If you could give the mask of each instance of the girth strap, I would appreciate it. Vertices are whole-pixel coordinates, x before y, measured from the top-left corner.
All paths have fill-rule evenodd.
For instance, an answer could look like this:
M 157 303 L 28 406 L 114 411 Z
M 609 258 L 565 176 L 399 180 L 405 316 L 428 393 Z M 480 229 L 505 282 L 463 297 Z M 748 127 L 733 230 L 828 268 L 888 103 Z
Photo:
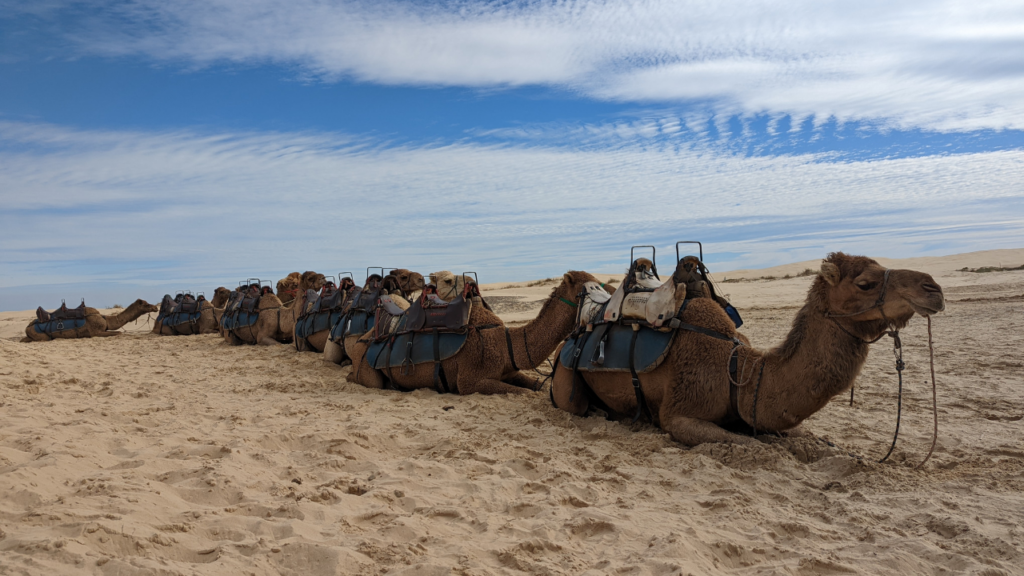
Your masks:
M 648 407 L 646 401 L 635 367 L 635 347 L 640 328 L 638 324 L 633 324 L 633 334 L 630 342 L 629 355 L 629 368 L 631 375 L 631 380 L 638 404 L 637 411 L 632 420 L 633 424 L 639 419 L 645 410 L 648 414 L 648 416 L 652 416 Z M 653 416 L 651 420 L 653 423 Z
M 432 329 L 433 344 L 434 366 L 434 381 L 435 387 L 438 393 L 446 393 L 455 392 L 449 386 L 441 363 L 440 354 L 440 337 L 438 328 Z
M 509 357 L 514 371 L 519 371 L 519 368 L 516 363 L 515 360 L 512 342 L 509 329 L 506 326 L 505 330 L 505 334 Z

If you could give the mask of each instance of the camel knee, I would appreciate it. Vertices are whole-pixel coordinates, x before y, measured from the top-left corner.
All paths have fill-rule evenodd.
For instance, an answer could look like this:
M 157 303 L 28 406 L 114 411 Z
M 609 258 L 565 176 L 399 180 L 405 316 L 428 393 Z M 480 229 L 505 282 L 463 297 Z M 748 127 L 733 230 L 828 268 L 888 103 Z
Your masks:
M 585 415 L 589 407 L 589 400 L 586 385 L 571 371 L 556 363 L 555 371 L 551 385 L 551 394 L 555 406 L 574 415 L 581 416 Z M 574 378 L 576 380 L 574 392 Z
M 662 417 L 663 427 L 676 441 L 688 446 L 694 446 L 705 443 L 721 443 L 752 444 L 758 441 L 754 438 L 733 433 L 722 428 L 715 423 L 688 417 L 675 416 L 669 419 Z

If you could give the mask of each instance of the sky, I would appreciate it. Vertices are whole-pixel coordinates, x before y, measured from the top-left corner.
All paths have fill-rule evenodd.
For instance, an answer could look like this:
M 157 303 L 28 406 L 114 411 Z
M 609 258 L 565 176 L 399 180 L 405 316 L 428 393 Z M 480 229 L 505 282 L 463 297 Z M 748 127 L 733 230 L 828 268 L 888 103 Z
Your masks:
M 59 306 L 60 299 L 102 306 L 184 290 L 205 291 L 252 277 L 273 281 L 292 271 L 351 272 L 361 281 L 367 266 L 478 272 L 483 283 L 557 276 L 569 269 L 624 272 L 632 244 L 655 245 L 662 269 L 672 267 L 676 240 L 700 240 L 711 270 L 761 267 L 822 257 L 832 250 L 895 258 L 1024 246 L 1024 3 L 983 1 L 717 2 L 683 0 L 547 1 L 110 0 L 0 0 L 0 311 Z

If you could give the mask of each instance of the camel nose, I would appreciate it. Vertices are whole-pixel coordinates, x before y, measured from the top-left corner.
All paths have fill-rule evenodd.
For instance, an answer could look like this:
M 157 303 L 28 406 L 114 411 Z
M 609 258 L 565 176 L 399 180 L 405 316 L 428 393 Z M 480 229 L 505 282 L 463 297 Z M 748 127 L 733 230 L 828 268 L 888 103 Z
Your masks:
M 938 293 L 942 294 L 942 289 L 937 283 L 931 282 L 924 282 L 921 286 L 923 290 L 927 292 Z

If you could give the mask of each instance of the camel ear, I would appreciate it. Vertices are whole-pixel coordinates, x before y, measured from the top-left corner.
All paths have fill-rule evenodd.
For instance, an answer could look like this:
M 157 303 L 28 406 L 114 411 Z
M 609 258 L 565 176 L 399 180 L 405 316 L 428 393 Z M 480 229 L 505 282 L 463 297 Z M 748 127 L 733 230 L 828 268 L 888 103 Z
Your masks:
M 841 277 L 840 270 L 835 264 L 828 262 L 823 262 L 819 274 L 823 279 L 831 285 L 834 286 L 840 281 Z
M 574 278 L 569 273 L 565 273 L 563 276 L 563 281 L 564 283 L 568 283 L 570 284 L 574 282 Z

